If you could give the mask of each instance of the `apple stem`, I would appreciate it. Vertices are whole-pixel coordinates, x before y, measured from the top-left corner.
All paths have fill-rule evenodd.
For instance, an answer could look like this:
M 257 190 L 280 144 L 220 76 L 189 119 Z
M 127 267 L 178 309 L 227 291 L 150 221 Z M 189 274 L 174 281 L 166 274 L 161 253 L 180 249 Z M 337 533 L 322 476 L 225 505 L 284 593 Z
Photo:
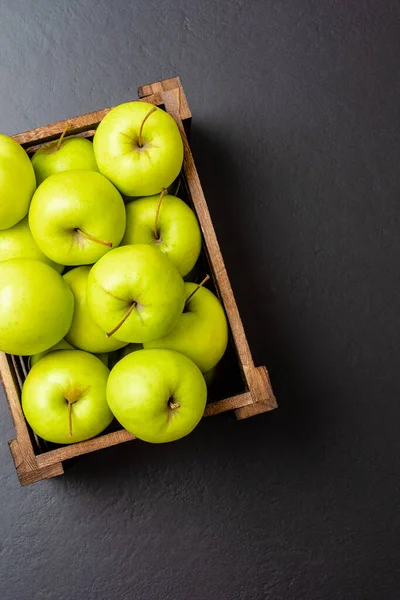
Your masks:
M 150 110 L 145 116 L 141 124 L 138 137 L 138 146 L 141 148 L 143 146 L 142 139 L 142 135 L 143 127 L 146 121 L 152 113 L 154 113 L 157 109 L 156 105 L 155 107 L 154 105 Z
M 190 300 L 197 291 L 210 279 L 210 275 L 207 274 L 206 276 L 197 286 L 191 293 L 186 300 L 185 304 L 185 308 Z
M 180 403 L 178 402 L 173 402 L 171 399 L 168 404 L 170 409 L 176 409 L 180 407 Z
M 109 338 L 121 327 L 130 315 L 137 304 L 136 302 L 133 302 L 122 319 L 120 321 L 110 332 L 106 333 L 106 337 Z
M 73 435 L 72 428 L 72 404 L 70 401 L 66 401 L 68 402 L 68 414 L 69 432 L 69 436 L 71 436 Z
M 70 126 L 70 122 L 68 121 L 59 139 L 56 147 L 56 151 L 58 151 L 60 149 L 62 141 L 66 134 Z
M 165 188 L 163 188 L 160 194 L 157 206 L 155 218 L 154 229 L 154 235 L 155 239 L 159 239 L 158 224 L 159 213 L 160 211 L 161 205 L 164 195 L 168 193 L 168 190 Z
M 112 246 L 112 242 L 109 242 L 102 240 L 96 238 L 90 234 L 86 232 L 85 232 L 79 228 L 77 228 L 74 230 L 83 236 L 87 239 L 111 248 Z

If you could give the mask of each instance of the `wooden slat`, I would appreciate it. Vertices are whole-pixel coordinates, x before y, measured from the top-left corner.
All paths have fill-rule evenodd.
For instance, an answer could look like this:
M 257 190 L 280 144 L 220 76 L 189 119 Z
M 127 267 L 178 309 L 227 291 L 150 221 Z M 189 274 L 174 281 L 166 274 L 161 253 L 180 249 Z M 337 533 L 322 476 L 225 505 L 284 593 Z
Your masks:
M 214 402 L 207 405 L 205 410 L 204 417 L 213 416 L 220 413 L 241 408 L 253 403 L 253 399 L 249 391 L 229 398 Z
M 192 201 L 198 217 L 215 279 L 224 305 L 231 329 L 233 338 L 245 379 L 254 402 L 264 402 L 268 400 L 269 409 L 276 408 L 276 401 L 273 395 L 271 387 L 267 382 L 265 378 L 261 377 L 254 364 L 244 329 L 230 282 L 208 208 L 182 122 L 180 111 L 182 90 L 174 89 L 164 90 L 163 96 L 166 109 L 175 119 L 180 130 L 184 145 L 184 170 Z
M 42 467 L 54 464 L 68 459 L 88 453 L 135 439 L 136 437 L 124 430 L 119 431 L 97 437 L 87 441 L 73 444 L 49 451 L 37 456 L 37 460 L 39 467 Z
M 37 464 L 36 459 L 21 405 L 18 390 L 18 385 L 10 367 L 8 355 L 0 351 L 0 374 L 6 397 L 14 424 L 20 452 L 27 466 L 29 466 L 33 469 L 37 469 Z
M 109 107 L 104 109 L 83 115 L 77 116 L 28 131 L 11 136 L 26 149 L 58 138 L 64 130 L 67 124 L 69 125 L 68 131 L 68 135 L 73 135 L 91 130 L 92 134 L 103 117 L 114 107 Z M 144 101 L 159 105 L 163 103 L 160 95 L 152 94 L 151 98 Z

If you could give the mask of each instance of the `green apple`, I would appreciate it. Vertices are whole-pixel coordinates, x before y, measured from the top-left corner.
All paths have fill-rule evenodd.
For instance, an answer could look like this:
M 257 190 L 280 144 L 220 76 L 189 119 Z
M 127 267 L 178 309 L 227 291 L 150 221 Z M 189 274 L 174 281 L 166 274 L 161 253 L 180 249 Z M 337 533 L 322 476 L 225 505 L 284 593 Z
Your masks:
M 80 137 L 72 136 L 58 141 L 53 141 L 43 145 L 40 149 L 36 151 L 32 158 L 32 163 L 36 175 L 37 185 L 41 184 L 46 178 L 55 173 L 74 170 L 83 170 L 98 171 L 93 149 L 93 145 L 90 140 Z
M 33 430 L 38 436 L 53 443 L 66 444 L 87 440 L 101 433 L 112 421 L 113 417 L 106 400 L 106 385 L 110 370 L 96 357 L 88 353 L 76 350 L 61 350 L 46 355 L 30 371 L 24 383 L 22 391 L 22 406 L 26 419 Z
M 66 265 L 92 264 L 112 248 L 119 245 L 125 230 L 125 207 L 121 196 L 116 188 L 101 174 L 93 171 L 76 170 L 57 173 L 48 177 L 39 187 L 33 196 L 29 213 L 29 224 L 33 237 L 42 251 L 55 262 Z
M 228 327 L 224 311 L 217 297 L 209 290 L 192 283 L 185 283 L 185 297 L 188 298 L 193 293 L 188 302 L 174 329 L 168 334 L 158 339 L 144 343 L 144 348 L 166 348 L 178 351 L 193 360 L 203 373 L 210 371 L 221 359 L 226 349 L 228 340 Z
M 154 443 L 170 442 L 183 437 L 191 432 L 201 419 L 206 405 L 207 389 L 204 379 L 199 369 L 190 359 L 179 353 L 168 350 L 140 350 L 130 354 L 117 363 L 110 374 L 107 385 L 107 400 L 111 410 L 123 427 L 141 440 Z
M 184 306 L 184 285 L 183 280 L 174 266 L 166 256 L 150 245 L 137 244 L 114 249 L 100 259 L 92 268 L 89 274 L 87 292 L 89 308 L 94 320 L 107 335 L 122 341 L 140 343 L 160 337 L 170 331 L 176 324 Z
M 155 194 L 167 187 L 175 180 L 181 170 L 183 159 L 183 143 L 177 124 L 167 112 L 146 102 L 130 102 L 119 105 L 108 112 L 99 125 L 96 131 L 93 142 L 95 155 L 99 170 L 126 196 L 145 196 Z
M 21 220 L 28 212 L 30 202 L 36 187 L 35 173 L 30 160 L 24 149 L 14 140 L 7 136 L 0 134 L 0 230 L 6 229 L 11 227 Z
M 21 220 L 21 221 L 10 228 L 5 230 L 0 230 L 0 262 L 8 260 L 12 258 L 29 258 L 42 261 L 48 264 L 61 273 L 65 267 L 54 262 L 50 259 L 40 250 L 33 237 L 29 228 L 28 215 Z
M 75 302 L 74 314 L 71 326 L 66 336 L 66 340 L 76 348 L 97 354 L 110 352 L 121 348 L 127 344 L 112 337 L 108 338 L 103 330 L 96 324 L 91 315 L 87 301 L 87 288 L 88 278 L 91 266 L 80 266 L 69 271 L 63 277 L 69 286 L 74 296 Z
M 30 356 L 29 361 L 29 367 L 31 368 L 45 356 L 50 353 L 55 351 L 62 350 L 72 350 L 74 349 L 66 340 L 62 339 L 62 340 L 47 350 L 37 354 Z
M 172 195 L 160 193 L 162 194 L 141 198 L 130 202 L 126 207 L 126 230 L 121 245 L 130 244 L 151 244 L 167 255 L 183 277 L 191 271 L 198 259 L 201 248 L 201 234 L 196 215 L 184 201 Z
M 60 274 L 43 262 L 30 259 L 16 258 L 0 263 L 0 350 L 9 354 L 24 355 L 32 355 L 45 351 L 60 341 L 65 335 L 69 329 L 72 321 L 74 306 L 74 299 L 72 293 Z

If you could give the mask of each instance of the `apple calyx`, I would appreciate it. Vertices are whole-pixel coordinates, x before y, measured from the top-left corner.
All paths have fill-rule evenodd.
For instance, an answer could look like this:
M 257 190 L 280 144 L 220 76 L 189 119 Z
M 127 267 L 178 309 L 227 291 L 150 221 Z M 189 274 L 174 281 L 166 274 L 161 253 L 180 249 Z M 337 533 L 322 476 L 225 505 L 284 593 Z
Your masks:
M 160 235 L 158 229 L 158 221 L 161 205 L 163 198 L 168 192 L 169 191 L 165 188 L 164 187 L 161 191 L 158 201 L 155 218 L 154 229 L 154 237 L 156 240 L 160 240 Z
M 141 148 L 143 147 L 142 137 L 143 127 L 145 123 L 152 113 L 154 113 L 157 109 L 156 105 L 155 107 L 154 105 L 150 110 L 145 116 L 140 126 L 138 138 L 138 147 Z
M 70 126 L 70 122 L 68 121 L 58 141 L 56 146 L 55 151 L 57 151 L 60 149 L 61 145 L 62 142 Z
M 133 311 L 136 306 L 137 306 L 137 302 L 133 301 L 127 311 L 123 317 L 115 327 L 110 331 L 106 333 L 106 337 L 109 338 L 118 331 L 121 326 L 122 326 Z
M 186 300 L 184 308 L 184 313 L 186 309 L 187 311 L 188 304 L 191 299 L 196 292 L 210 279 L 210 275 L 207 274 L 205 277 L 190 294 Z
M 180 403 L 179 402 L 175 402 L 174 403 L 173 398 L 171 398 L 168 403 L 168 407 L 173 410 L 178 408 L 180 407 Z
M 79 228 L 75 228 L 75 232 L 81 235 L 87 239 L 89 240 L 100 244 L 111 248 L 112 246 L 112 242 L 101 240 L 95 237 Z

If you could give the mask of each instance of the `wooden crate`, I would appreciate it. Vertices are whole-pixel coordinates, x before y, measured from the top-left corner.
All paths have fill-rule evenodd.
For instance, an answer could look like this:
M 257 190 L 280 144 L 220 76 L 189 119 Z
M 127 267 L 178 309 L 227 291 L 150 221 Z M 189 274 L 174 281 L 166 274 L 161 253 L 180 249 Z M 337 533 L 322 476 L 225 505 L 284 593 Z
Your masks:
M 243 388 L 240 392 L 208 403 L 204 415 L 211 416 L 226 411 L 233 411 L 239 420 L 274 409 L 277 405 L 272 391 L 267 371 L 264 366 L 255 366 L 227 273 L 187 138 L 190 130 L 191 113 L 179 77 L 143 86 L 138 91 L 139 99 L 163 107 L 177 122 L 184 144 L 184 158 L 182 180 L 187 199 L 197 213 L 203 236 L 203 248 L 216 291 L 224 305 L 230 328 L 230 342 L 237 361 Z M 63 461 L 84 454 L 135 439 L 133 435 L 122 429 L 106 433 L 88 441 L 50 449 L 32 432 L 23 415 L 20 401 L 22 384 L 27 374 L 26 358 L 0 353 L 0 374 L 15 427 L 16 438 L 9 443 L 10 449 L 20 482 L 24 485 L 55 476 L 63 473 Z M 66 120 L 13 136 L 30 154 L 44 143 L 58 138 L 66 126 Z M 100 121 L 111 108 L 69 119 L 68 133 L 91 137 Z

